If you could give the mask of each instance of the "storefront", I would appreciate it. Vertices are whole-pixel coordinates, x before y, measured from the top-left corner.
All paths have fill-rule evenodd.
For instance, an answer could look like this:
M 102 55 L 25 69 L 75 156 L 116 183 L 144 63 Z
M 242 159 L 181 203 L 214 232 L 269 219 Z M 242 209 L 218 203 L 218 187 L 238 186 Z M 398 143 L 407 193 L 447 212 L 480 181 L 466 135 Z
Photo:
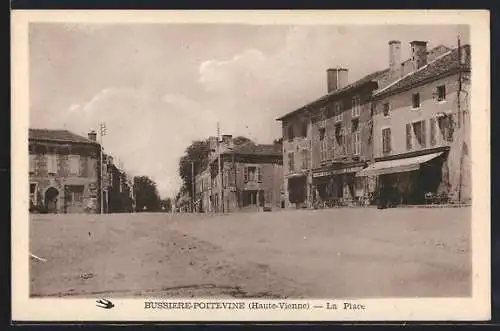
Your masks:
M 307 175 L 301 174 L 302 175 L 297 175 L 287 178 L 288 184 L 288 198 L 290 203 L 295 204 L 296 207 L 301 207 L 306 204 L 307 200 Z
M 320 201 L 337 200 L 341 202 L 344 201 L 357 201 L 365 195 L 366 189 L 366 180 L 363 178 L 357 178 L 355 174 L 363 169 L 364 164 L 349 165 L 337 166 L 335 169 L 329 168 L 318 169 L 313 172 L 313 201 L 317 202 Z
M 442 151 L 410 157 L 401 157 L 396 159 L 382 160 L 376 162 L 356 174 L 357 177 L 369 177 L 378 176 L 377 192 L 380 204 L 391 206 L 405 204 L 425 204 L 427 196 L 443 194 L 449 190 L 449 185 L 447 179 L 447 174 L 446 153 Z

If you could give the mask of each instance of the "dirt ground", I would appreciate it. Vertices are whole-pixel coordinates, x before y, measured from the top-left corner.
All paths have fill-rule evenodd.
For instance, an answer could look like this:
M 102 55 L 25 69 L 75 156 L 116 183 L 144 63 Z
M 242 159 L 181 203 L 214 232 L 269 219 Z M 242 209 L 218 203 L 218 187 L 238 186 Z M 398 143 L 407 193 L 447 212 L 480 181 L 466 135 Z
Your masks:
M 347 208 L 340 209 L 310 211 L 302 210 L 210 216 L 206 215 L 130 214 L 102 215 L 32 215 L 30 223 L 30 252 L 46 260 L 46 262 L 30 258 L 30 294 L 38 297 L 49 296 L 178 297 L 288 298 L 428 297 L 471 296 L 470 208 L 443 208 L 401 209 Z

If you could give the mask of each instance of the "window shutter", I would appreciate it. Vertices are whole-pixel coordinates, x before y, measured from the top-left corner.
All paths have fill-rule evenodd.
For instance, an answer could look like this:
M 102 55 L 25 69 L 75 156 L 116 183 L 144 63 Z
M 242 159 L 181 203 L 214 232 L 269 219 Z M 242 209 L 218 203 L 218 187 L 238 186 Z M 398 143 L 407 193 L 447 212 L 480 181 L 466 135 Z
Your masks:
M 412 126 L 409 122 L 407 125 L 406 123 L 406 144 L 407 150 L 411 150 L 412 148 Z
M 421 131 L 422 143 L 422 147 L 426 147 L 426 121 L 422 121 L 421 124 Z
M 435 118 L 431 118 L 430 121 L 430 142 L 431 146 L 434 146 L 436 143 L 436 120 Z
M 244 169 L 244 182 L 247 183 L 248 181 L 248 167 L 245 166 Z
M 259 167 L 257 167 L 257 178 L 259 183 L 262 183 L 262 175 L 261 168 Z

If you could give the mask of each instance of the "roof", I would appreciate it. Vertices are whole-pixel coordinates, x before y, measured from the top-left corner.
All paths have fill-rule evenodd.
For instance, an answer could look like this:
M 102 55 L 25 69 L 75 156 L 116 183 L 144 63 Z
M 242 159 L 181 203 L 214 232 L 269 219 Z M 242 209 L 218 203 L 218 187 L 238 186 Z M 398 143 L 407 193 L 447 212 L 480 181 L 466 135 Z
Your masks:
M 251 155 L 272 156 L 282 156 L 282 149 L 281 145 L 277 144 L 259 144 L 247 143 L 239 146 L 235 146 L 234 151 L 235 154 L 246 155 Z M 231 154 L 230 152 L 225 154 Z
M 96 142 L 88 139 L 88 138 L 78 135 L 67 130 L 59 130 L 39 129 L 35 129 L 29 128 L 29 139 L 36 140 L 43 140 L 47 141 L 79 143 L 96 144 Z
M 367 75 L 343 88 L 333 91 L 305 105 L 294 111 L 288 113 L 284 115 L 277 119 L 279 121 L 283 120 L 296 114 L 306 109 L 307 108 L 328 100 L 338 95 L 358 88 L 363 86 L 368 83 L 372 82 L 376 82 L 389 72 L 390 68 L 387 68 L 382 70 L 376 71 Z M 427 52 L 429 56 L 440 51 L 446 50 L 450 48 L 443 45 L 438 45 Z M 412 59 L 407 59 L 401 63 L 402 66 L 407 64 Z
M 389 68 L 385 68 L 387 69 L 380 70 L 367 75 L 356 81 L 342 88 L 332 91 L 296 110 L 286 114 L 281 117 L 277 119 L 279 121 L 289 117 L 307 108 L 331 99 L 341 94 L 361 87 L 371 82 L 375 82 L 381 76 L 385 74 L 389 71 Z
M 410 73 L 375 93 L 374 97 L 381 97 L 381 96 L 394 93 L 400 90 L 406 89 L 413 86 L 421 84 L 430 80 L 435 80 L 439 79 L 444 75 L 455 72 L 459 69 L 464 70 L 470 70 L 469 55 L 466 59 L 466 63 L 459 65 L 459 52 L 458 48 L 456 48 L 438 57 L 433 61 L 417 70 Z M 465 45 L 460 48 L 469 53 L 470 51 L 470 45 Z

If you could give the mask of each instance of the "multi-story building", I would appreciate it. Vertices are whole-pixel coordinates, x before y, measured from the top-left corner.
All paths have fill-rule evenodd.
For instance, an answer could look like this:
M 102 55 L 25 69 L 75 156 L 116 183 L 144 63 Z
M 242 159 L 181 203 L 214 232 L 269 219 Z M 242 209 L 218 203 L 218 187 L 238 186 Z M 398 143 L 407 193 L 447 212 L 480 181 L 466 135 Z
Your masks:
M 470 159 L 468 153 L 470 146 L 470 46 L 466 45 L 449 51 L 436 58 L 429 60 L 426 41 L 415 41 L 410 43 L 411 49 L 413 70 L 405 74 L 395 72 L 398 79 L 391 84 L 377 91 L 373 97 L 373 144 L 374 162 L 357 175 L 365 177 L 370 176 L 378 178 L 381 188 L 381 194 L 393 204 L 416 204 L 423 203 L 427 197 L 440 196 L 455 202 L 468 202 L 471 196 L 470 177 Z
M 105 159 L 106 167 L 106 186 L 105 190 L 106 196 L 104 200 L 105 208 L 105 212 L 109 213 L 130 212 L 134 211 L 134 202 L 132 193 L 133 189 L 127 179 L 126 173 L 115 165 L 112 156 L 104 155 L 103 159 Z
M 369 176 L 360 177 L 355 174 L 362 170 L 373 157 L 372 96 L 379 90 L 384 88 L 407 73 L 412 72 L 412 59 L 401 62 L 400 45 L 397 41 L 390 41 L 389 46 L 389 68 L 371 73 L 352 83 L 348 82 L 348 70 L 344 68 L 327 69 L 327 94 L 300 108 L 279 118 L 282 123 L 283 135 L 283 153 L 285 200 L 287 206 L 311 206 L 314 201 L 329 200 L 351 203 L 358 201 L 367 201 L 370 194 L 376 190 L 376 182 Z M 441 45 L 426 53 L 429 58 L 436 58 L 450 49 Z
M 30 192 L 30 210 L 34 211 L 54 213 L 65 213 L 98 212 L 100 208 L 100 172 L 99 168 L 100 160 L 100 146 L 96 141 L 96 132 L 89 133 L 88 138 L 80 136 L 66 130 L 29 129 L 29 170 Z
M 282 199 L 282 159 L 281 144 L 257 144 L 249 143 L 233 147 L 231 135 L 223 135 L 221 143 L 217 143 L 217 137 L 209 137 L 211 150 L 208 167 L 195 177 L 199 191 L 198 200 L 202 202 L 200 211 L 229 212 L 244 210 L 262 210 L 266 207 L 280 208 Z

